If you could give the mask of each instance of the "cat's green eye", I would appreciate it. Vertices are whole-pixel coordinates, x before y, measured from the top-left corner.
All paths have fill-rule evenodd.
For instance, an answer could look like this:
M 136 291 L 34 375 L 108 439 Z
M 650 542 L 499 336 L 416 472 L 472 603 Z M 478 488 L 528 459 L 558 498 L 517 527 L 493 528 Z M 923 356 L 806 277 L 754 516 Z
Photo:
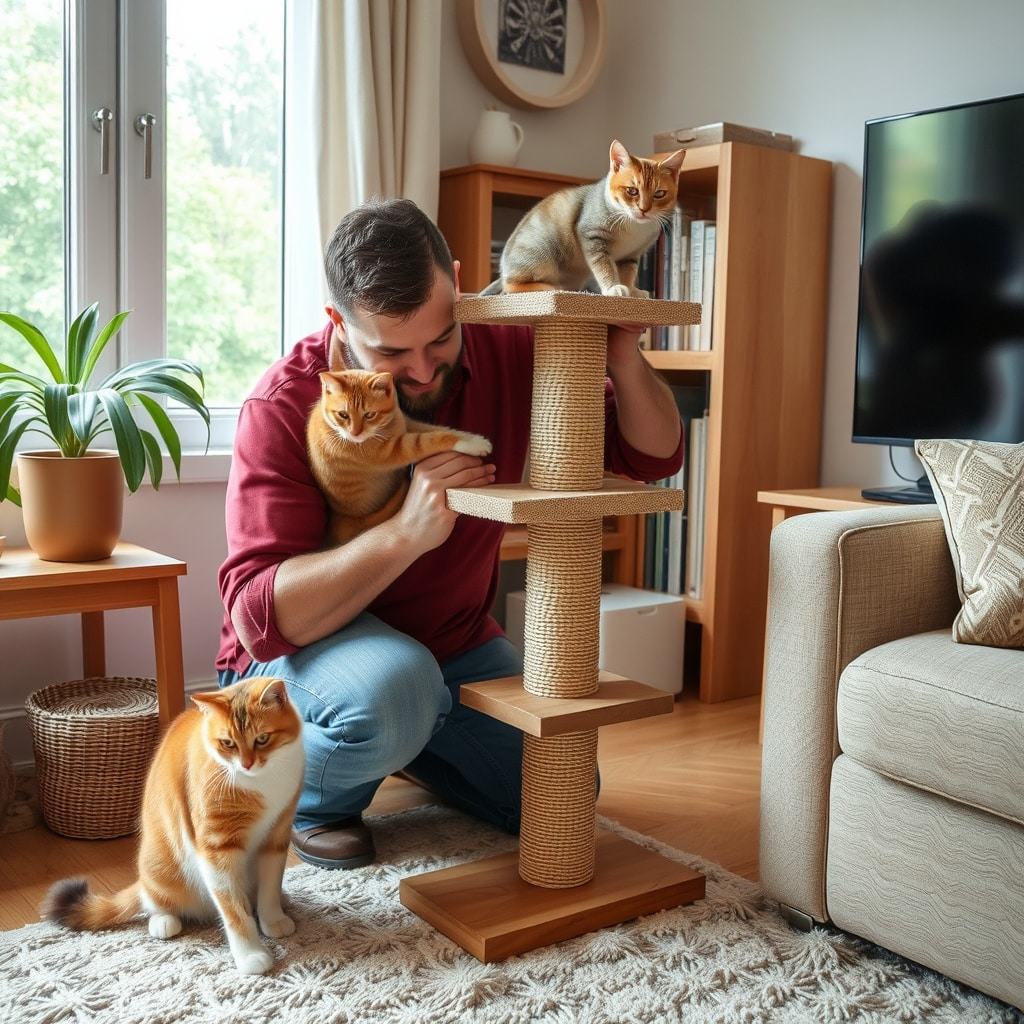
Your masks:
M 255 738 L 254 745 L 257 746 L 262 746 L 266 745 L 269 741 L 270 737 L 268 733 L 264 733 L 259 735 Z
M 228 749 L 234 749 L 236 745 L 234 741 L 229 738 L 221 738 L 220 741 L 221 745 Z
M 631 197 L 635 197 L 639 195 L 639 191 L 637 188 L 629 187 L 626 190 Z
M 338 415 L 340 419 L 347 422 L 350 418 L 348 413 L 343 412 L 339 412 Z
M 377 416 L 377 412 L 368 412 L 364 414 L 364 419 L 368 420 L 372 420 Z
M 664 198 L 666 194 L 666 190 L 661 189 L 654 192 L 652 196 L 656 199 Z

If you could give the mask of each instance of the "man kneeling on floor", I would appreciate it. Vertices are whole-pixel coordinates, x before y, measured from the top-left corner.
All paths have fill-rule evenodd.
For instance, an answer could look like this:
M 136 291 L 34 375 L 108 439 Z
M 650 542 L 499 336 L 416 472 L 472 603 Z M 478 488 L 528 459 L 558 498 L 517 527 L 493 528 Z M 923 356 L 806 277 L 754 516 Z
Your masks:
M 218 576 L 225 611 L 217 667 L 221 686 L 255 675 L 283 678 L 302 719 L 307 768 L 291 842 L 302 860 L 332 869 L 369 864 L 375 856 L 372 836 L 360 817 L 384 777 L 402 769 L 457 807 L 514 834 L 519 829 L 521 732 L 459 704 L 462 683 L 522 674 L 521 657 L 489 613 L 497 589 L 502 524 L 453 514 L 446 506 L 446 489 L 522 481 L 530 427 L 533 349 L 532 329 L 519 326 L 460 325 L 454 320 L 459 268 L 434 224 L 407 199 L 368 203 L 342 218 L 327 247 L 324 260 L 331 299 L 326 327 L 301 341 L 265 372 L 240 410 L 226 501 L 227 556 Z M 306 420 L 321 395 L 321 372 L 358 368 L 392 373 L 402 409 L 413 418 L 483 435 L 494 444 L 488 459 L 448 451 L 416 463 L 404 502 L 395 515 L 340 546 L 324 546 L 330 511 L 311 473 L 306 443 Z M 605 461 L 607 470 L 641 480 L 656 480 L 677 473 L 682 460 L 682 428 L 672 393 L 641 357 L 635 330 L 613 327 L 609 329 Z

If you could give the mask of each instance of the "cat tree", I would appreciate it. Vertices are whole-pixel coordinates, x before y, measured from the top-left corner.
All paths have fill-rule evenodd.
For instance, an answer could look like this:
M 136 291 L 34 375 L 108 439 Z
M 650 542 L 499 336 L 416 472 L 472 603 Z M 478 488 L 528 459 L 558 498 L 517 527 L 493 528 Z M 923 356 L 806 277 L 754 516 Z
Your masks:
M 656 325 L 700 323 L 700 304 L 562 292 L 534 292 L 464 299 L 456 304 L 455 317 L 459 322 L 533 325 L 535 342 L 529 485 L 503 485 L 447 491 L 451 510 L 509 524 L 528 525 L 524 676 L 463 685 L 463 704 L 524 730 L 520 851 L 403 879 L 400 886 L 401 902 L 484 963 L 704 897 L 704 878 L 682 865 L 595 827 L 598 726 L 672 712 L 672 695 L 598 670 L 602 518 L 681 509 L 683 492 L 604 477 L 604 388 L 608 323 Z

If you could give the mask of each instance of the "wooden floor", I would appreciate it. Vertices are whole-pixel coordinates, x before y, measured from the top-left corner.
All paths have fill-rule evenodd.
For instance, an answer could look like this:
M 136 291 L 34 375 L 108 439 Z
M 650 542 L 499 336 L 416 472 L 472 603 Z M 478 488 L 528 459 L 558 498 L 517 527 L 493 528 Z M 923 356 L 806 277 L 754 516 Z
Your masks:
M 757 744 L 759 699 L 754 697 L 707 706 L 688 696 L 676 702 L 673 715 L 605 727 L 599 733 L 599 759 L 602 781 L 598 812 L 640 832 L 716 862 L 738 874 L 757 879 L 758 812 L 761 747 Z M 104 841 L 66 840 L 41 827 L 0 838 L 0 931 L 38 920 L 38 903 L 53 880 L 76 874 L 88 876 L 98 890 L 114 890 L 134 881 L 135 838 Z M 430 794 L 409 783 L 390 777 L 381 787 L 368 813 L 386 813 L 431 802 Z

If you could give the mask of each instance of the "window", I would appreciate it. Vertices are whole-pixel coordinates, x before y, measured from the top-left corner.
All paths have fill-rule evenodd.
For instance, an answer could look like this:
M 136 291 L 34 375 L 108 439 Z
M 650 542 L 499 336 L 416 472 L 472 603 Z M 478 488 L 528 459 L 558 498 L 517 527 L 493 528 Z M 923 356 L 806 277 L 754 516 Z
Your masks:
M 311 0 L 0 0 L 0 124 L 0 304 L 36 323 L 56 342 L 77 310 L 98 298 L 104 321 L 118 309 L 134 310 L 98 371 L 160 355 L 192 359 L 204 368 L 216 447 L 230 447 L 239 404 L 262 373 L 294 341 L 323 323 L 315 199 L 310 61 Z M 202 447 L 207 435 L 198 415 L 171 405 L 185 447 Z M 25 359 L 26 349 L 17 337 L 0 332 L 0 361 Z

